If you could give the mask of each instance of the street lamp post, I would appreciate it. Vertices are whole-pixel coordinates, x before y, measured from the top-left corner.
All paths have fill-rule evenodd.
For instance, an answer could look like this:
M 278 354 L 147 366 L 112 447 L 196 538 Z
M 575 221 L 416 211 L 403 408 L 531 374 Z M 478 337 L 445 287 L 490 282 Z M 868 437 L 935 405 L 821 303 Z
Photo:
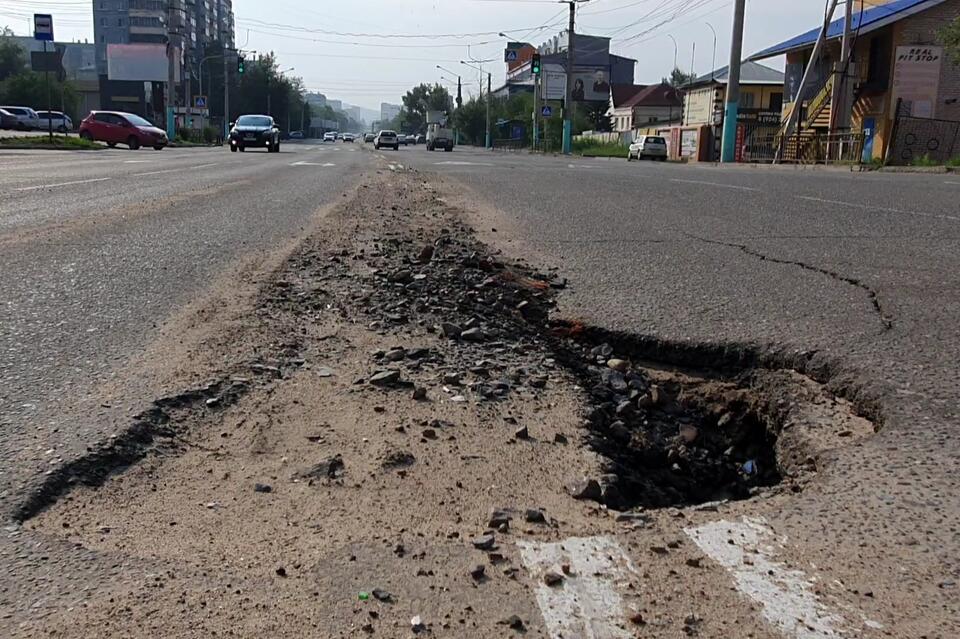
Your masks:
M 485 148 L 491 149 L 491 133 L 490 110 L 490 102 L 491 98 L 490 94 L 492 73 L 487 72 L 487 86 L 486 109 L 486 123 Z M 471 68 L 478 70 L 480 73 L 480 94 L 482 99 L 483 76 L 483 72 L 482 66 L 478 67 L 461 60 L 460 63 Z M 488 62 L 491 60 L 480 60 L 479 63 Z
M 708 22 L 704 24 L 706 24 L 710 29 L 713 35 L 713 50 L 711 64 L 711 82 L 714 78 L 715 64 L 716 51 L 717 43 L 717 35 L 715 30 L 713 26 Z
M 667 37 L 673 42 L 675 52 L 674 57 L 673 67 L 671 71 L 671 81 L 674 72 L 677 68 L 678 47 L 677 42 L 673 36 L 667 33 Z M 669 121 L 672 122 L 673 120 L 673 112 L 672 100 L 670 106 L 670 110 Z
M 458 109 L 462 106 L 462 98 L 461 77 L 459 73 L 445 68 L 440 65 L 436 65 L 436 68 L 456 76 L 457 80 L 456 84 L 457 88 L 457 94 L 456 103 Z M 459 131 L 455 124 L 454 129 L 454 143 L 459 146 Z M 441 78 L 446 79 L 442 75 Z

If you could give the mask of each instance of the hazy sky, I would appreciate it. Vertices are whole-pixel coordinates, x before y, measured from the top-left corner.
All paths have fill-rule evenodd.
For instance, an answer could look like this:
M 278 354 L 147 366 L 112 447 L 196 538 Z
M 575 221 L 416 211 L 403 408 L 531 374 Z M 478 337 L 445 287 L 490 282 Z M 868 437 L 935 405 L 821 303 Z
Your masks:
M 478 73 L 460 64 L 460 60 L 494 59 L 483 67 L 492 70 L 494 86 L 502 83 L 505 69 L 502 59 L 505 39 L 497 36 L 501 30 L 516 39 L 539 44 L 566 27 L 566 5 L 550 0 L 234 0 L 238 45 L 245 50 L 276 52 L 283 67 L 293 67 L 309 89 L 320 91 L 332 98 L 379 110 L 380 101 L 397 102 L 405 90 L 418 82 L 438 82 L 442 74 L 456 82 L 453 74 L 436 70 L 437 64 L 462 73 L 467 94 L 476 92 Z M 732 0 L 591 0 L 579 6 L 577 32 L 613 37 L 612 52 L 637 59 L 635 82 L 652 83 L 669 73 L 675 55 L 671 35 L 678 41 L 678 66 L 689 71 L 694 42 L 696 46 L 694 70 L 700 74 L 710 71 L 713 43 L 709 24 L 717 30 L 716 67 L 726 65 L 732 17 Z M 824 0 L 748 0 L 744 50 L 745 56 L 815 26 L 822 20 Z M 7 24 L 19 34 L 27 34 L 33 12 L 53 13 L 57 40 L 93 39 L 91 0 L 0 0 L 0 25 Z M 782 59 L 771 62 L 782 69 Z

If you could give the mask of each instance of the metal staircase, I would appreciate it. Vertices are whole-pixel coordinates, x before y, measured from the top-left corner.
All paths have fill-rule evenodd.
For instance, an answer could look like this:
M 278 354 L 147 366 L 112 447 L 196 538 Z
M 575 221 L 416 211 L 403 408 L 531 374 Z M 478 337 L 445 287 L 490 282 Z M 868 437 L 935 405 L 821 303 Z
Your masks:
M 791 110 L 786 112 L 776 138 L 777 145 L 783 149 L 781 159 L 785 162 L 810 163 L 820 161 L 817 137 L 829 133 L 831 117 L 831 99 L 833 88 L 833 77 L 832 74 L 820 90 L 814 97 L 802 104 L 794 102 L 790 109 L 803 108 L 796 130 L 786 135 L 787 124 L 790 120 Z

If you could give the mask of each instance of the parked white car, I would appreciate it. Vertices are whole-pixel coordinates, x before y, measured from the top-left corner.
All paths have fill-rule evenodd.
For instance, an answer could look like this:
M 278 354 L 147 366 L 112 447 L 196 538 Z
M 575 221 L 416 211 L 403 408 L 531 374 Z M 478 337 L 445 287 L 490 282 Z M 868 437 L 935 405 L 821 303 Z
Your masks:
M 645 158 L 655 159 L 664 162 L 667 158 L 667 147 L 666 140 L 661 136 L 641 135 L 629 146 L 627 160 L 631 161 L 635 159 L 639 160 Z
M 336 142 L 337 138 L 337 133 L 334 131 L 329 131 L 325 133 L 324 132 L 323 141 L 329 141 Z
M 0 108 L 6 111 L 17 118 L 17 123 L 16 128 L 20 130 L 39 129 L 38 119 L 38 113 L 31 108 L 19 106 L 0 106 Z
M 52 122 L 52 128 L 57 131 L 61 132 L 65 132 L 73 130 L 73 123 L 69 116 L 59 111 L 37 111 L 38 119 L 39 129 L 44 130 L 48 130 L 48 120 Z

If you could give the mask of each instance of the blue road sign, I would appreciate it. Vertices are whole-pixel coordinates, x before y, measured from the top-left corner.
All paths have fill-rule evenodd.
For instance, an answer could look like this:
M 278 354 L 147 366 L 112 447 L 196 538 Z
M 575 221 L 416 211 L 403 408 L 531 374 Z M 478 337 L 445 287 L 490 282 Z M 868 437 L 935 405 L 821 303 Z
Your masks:
M 541 113 L 542 117 L 546 117 L 547 118 L 552 117 L 552 107 L 547 105 L 541 107 Z
M 518 60 L 518 56 L 519 52 L 515 49 L 506 49 L 505 52 L 504 62 L 514 62 Z
M 53 22 L 51 14 L 34 14 L 34 39 L 41 41 L 54 41 Z
M 194 108 L 203 109 L 207 108 L 207 96 L 194 96 Z

